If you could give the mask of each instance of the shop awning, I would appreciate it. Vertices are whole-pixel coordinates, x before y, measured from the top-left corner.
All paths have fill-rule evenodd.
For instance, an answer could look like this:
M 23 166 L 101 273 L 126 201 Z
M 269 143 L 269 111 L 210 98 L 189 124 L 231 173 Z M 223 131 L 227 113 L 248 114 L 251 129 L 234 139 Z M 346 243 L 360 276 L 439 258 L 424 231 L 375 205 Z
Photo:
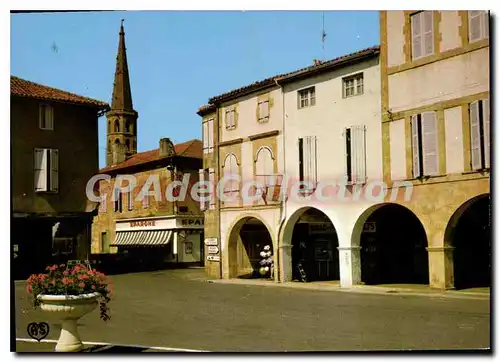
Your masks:
M 153 230 L 149 231 L 127 231 L 117 232 L 115 240 L 110 246 L 126 246 L 130 247 L 139 246 L 160 246 L 168 244 L 173 235 L 174 231 L 168 230 Z

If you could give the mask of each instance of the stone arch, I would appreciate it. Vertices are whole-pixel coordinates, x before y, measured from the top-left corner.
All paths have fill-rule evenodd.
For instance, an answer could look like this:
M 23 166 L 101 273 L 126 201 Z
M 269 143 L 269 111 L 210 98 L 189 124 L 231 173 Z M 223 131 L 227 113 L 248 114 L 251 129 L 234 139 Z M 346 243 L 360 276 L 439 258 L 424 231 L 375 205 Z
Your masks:
M 119 133 L 120 131 L 120 126 L 119 121 L 117 118 L 114 122 L 114 131 L 115 133 Z
M 336 227 L 330 216 L 324 211 L 316 207 L 310 206 L 304 206 L 294 211 L 286 221 L 282 228 L 280 239 L 281 278 L 283 281 L 302 280 L 305 272 L 305 281 L 326 280 L 340 280 L 339 259 L 339 252 L 338 254 L 339 240 Z
M 270 153 L 272 160 L 275 160 L 275 156 L 272 150 L 269 146 L 261 146 L 257 151 L 255 154 L 254 158 L 254 162 L 257 162 L 259 155 L 260 152 L 264 151 L 268 151 Z
M 131 151 L 130 146 L 130 141 L 131 140 L 127 139 L 125 140 L 125 144 L 127 152 Z
M 118 145 L 120 144 L 120 140 L 117 138 L 116 138 L 114 143 Z
M 428 244 L 426 231 L 422 223 L 415 213 L 406 207 L 395 203 L 381 203 L 372 206 L 361 213 L 354 225 L 351 237 L 351 244 L 353 248 L 360 248 L 360 261 L 361 281 L 367 284 L 396 284 L 400 283 L 417 284 L 429 284 L 429 259 L 427 249 Z
M 244 216 L 233 222 L 228 229 L 227 240 L 227 258 L 228 274 L 229 278 L 248 278 L 262 276 L 258 274 L 260 267 L 259 261 L 262 259 L 259 254 L 265 245 L 269 245 L 275 262 L 273 267 L 276 268 L 276 264 L 274 240 L 272 230 L 267 222 L 258 215 L 252 213 Z M 274 274 L 274 269 L 273 274 L 269 273 L 268 277 Z
M 455 288 L 460 289 L 475 287 L 491 287 L 491 205 L 490 194 L 486 193 L 473 197 L 462 204 L 452 215 L 446 227 L 444 237 L 445 247 L 452 247 L 454 283 Z
M 125 120 L 125 132 L 129 133 L 133 133 L 133 124 L 132 120 Z

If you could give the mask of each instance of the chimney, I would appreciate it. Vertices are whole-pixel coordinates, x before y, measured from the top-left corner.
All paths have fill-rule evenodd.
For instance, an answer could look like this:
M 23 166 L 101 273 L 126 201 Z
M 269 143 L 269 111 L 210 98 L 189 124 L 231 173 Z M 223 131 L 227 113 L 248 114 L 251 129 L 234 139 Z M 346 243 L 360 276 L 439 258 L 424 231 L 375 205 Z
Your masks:
M 112 145 L 112 164 L 115 165 L 119 163 L 126 161 L 125 146 L 120 143 L 116 143 Z
M 160 139 L 160 158 L 170 157 L 171 156 L 175 155 L 175 150 L 174 146 L 172 142 L 169 138 L 164 138 Z

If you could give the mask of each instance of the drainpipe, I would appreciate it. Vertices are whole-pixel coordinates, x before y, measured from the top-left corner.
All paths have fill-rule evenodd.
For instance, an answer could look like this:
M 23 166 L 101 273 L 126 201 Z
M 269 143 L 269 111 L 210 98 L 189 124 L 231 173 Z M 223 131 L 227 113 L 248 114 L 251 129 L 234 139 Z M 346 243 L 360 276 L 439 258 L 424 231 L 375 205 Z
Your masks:
M 282 146 L 283 162 L 283 175 L 282 186 L 285 179 L 286 181 L 286 147 L 285 143 L 286 139 L 285 136 L 286 128 L 285 121 L 286 117 L 285 106 L 285 94 L 283 88 L 283 86 L 279 84 L 276 78 L 274 80 L 276 85 L 280 88 L 282 96 L 282 140 L 283 148 Z M 285 190 L 285 195 L 282 199 L 280 203 L 280 217 L 277 236 L 278 238 L 278 254 L 281 246 L 279 238 L 284 224 L 287 216 L 286 194 L 287 190 Z M 282 263 L 281 257 L 279 260 L 279 264 L 277 270 L 277 275 L 278 283 L 280 280 L 280 267 Z M 285 186 L 288 185 L 285 180 Z M 283 192 L 283 190 L 280 191 Z

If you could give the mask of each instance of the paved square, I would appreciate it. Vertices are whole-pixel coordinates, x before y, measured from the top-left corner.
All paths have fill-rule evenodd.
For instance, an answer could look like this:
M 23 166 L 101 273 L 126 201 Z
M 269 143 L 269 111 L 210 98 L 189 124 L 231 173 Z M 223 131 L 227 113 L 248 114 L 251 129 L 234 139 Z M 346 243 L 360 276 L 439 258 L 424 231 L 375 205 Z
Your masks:
M 115 298 L 110 302 L 111 320 L 106 323 L 101 321 L 97 310 L 80 319 L 79 331 L 83 341 L 108 343 L 115 345 L 155 346 L 176 349 L 202 350 L 217 352 L 327 351 L 426 349 L 473 349 L 490 347 L 490 300 L 480 300 L 418 296 L 381 295 L 215 283 L 205 282 L 202 269 L 188 269 L 119 275 L 111 277 L 115 285 Z M 16 282 L 16 335 L 20 338 L 29 338 L 26 329 L 29 322 L 47 321 L 51 328 L 47 340 L 58 340 L 60 321 L 50 319 L 39 310 L 34 311 L 29 303 L 23 282 Z M 19 352 L 29 347 L 18 343 Z M 35 343 L 45 351 L 48 347 Z

